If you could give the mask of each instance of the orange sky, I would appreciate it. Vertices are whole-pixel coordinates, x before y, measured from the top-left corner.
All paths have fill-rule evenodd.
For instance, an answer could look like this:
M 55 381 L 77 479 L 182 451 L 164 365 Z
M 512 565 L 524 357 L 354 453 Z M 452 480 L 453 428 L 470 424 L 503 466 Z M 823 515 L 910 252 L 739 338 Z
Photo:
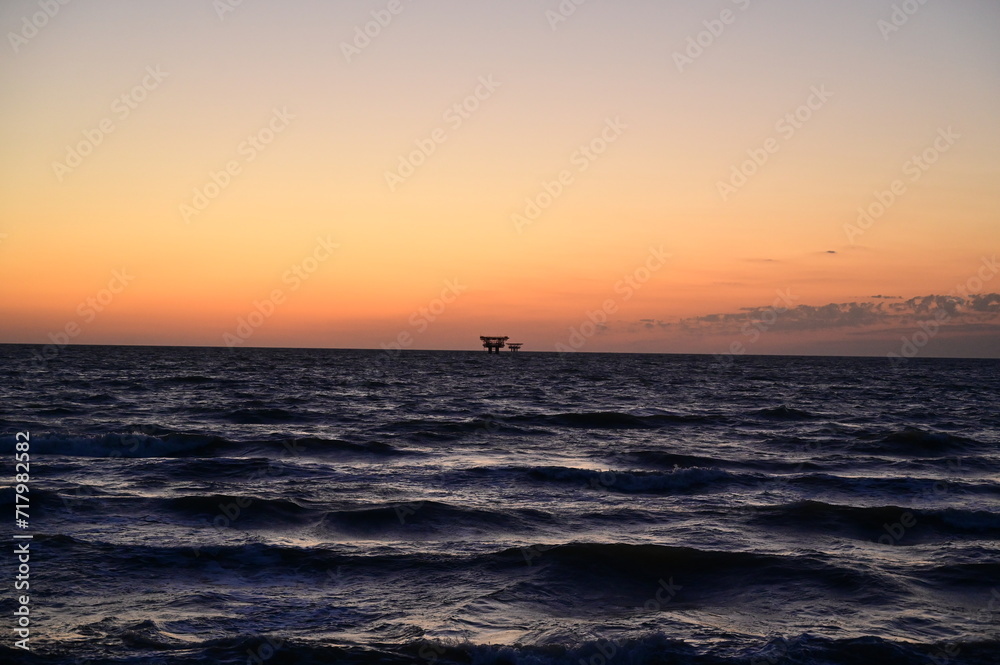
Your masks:
M 795 307 L 855 303 L 898 303 L 933 294 L 965 297 L 922 353 L 1000 356 L 1000 304 L 971 297 L 1000 292 L 990 261 L 998 249 L 1000 114 L 1000 8 L 994 2 L 925 5 L 894 30 L 891 3 L 854 0 L 831 6 L 720 0 L 669 7 L 654 1 L 588 2 L 563 18 L 556 2 L 463 2 L 246 3 L 218 14 L 225 4 L 188 0 L 157 6 L 119 1 L 68 4 L 42 22 L 37 3 L 17 1 L 0 8 L 8 43 L 0 64 L 4 96 L 0 166 L 0 342 L 177 344 L 377 348 L 404 335 L 411 348 L 476 348 L 479 334 L 511 334 L 532 350 L 555 350 L 610 303 L 579 351 L 724 352 L 736 340 L 750 353 L 892 353 L 937 311 L 912 305 L 857 320 L 798 310 L 751 336 L 731 317 L 719 324 L 703 317 L 767 309 L 780 292 L 793 293 Z M 859 224 L 859 208 L 878 212 L 885 212 Z

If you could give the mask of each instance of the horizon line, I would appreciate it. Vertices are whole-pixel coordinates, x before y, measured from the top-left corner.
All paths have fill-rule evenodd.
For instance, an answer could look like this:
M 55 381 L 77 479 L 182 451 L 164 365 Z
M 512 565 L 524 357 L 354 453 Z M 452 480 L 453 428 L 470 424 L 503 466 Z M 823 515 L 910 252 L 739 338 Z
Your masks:
M 194 349 L 265 350 L 358 351 L 382 352 L 393 354 L 416 352 L 417 353 L 464 353 L 488 355 L 516 355 L 512 353 L 489 354 L 484 351 L 475 349 L 399 349 L 344 347 L 278 346 L 257 346 L 229 347 L 222 345 L 176 344 L 97 343 L 72 343 L 57 345 L 51 343 L 25 342 L 0 342 L 0 346 L 36 346 L 40 347 L 55 346 L 61 349 L 68 347 L 161 348 L 165 349 L 184 348 Z M 520 350 L 519 354 L 586 355 L 633 355 L 656 356 L 696 356 L 713 357 L 722 356 L 734 358 L 746 357 L 795 358 L 826 358 L 879 359 L 892 360 L 888 355 L 811 354 L 807 353 L 745 353 L 741 354 L 721 353 L 630 351 L 596 351 Z M 935 356 L 929 355 L 904 359 L 908 360 L 1000 360 L 1000 356 Z

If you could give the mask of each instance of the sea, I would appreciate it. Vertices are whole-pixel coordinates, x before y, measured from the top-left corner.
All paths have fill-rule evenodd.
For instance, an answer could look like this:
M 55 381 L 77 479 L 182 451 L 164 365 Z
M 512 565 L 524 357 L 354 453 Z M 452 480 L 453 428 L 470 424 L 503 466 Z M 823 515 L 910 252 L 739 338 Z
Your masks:
M 0 663 L 509 664 L 975 665 L 1000 662 L 1000 361 L 917 358 L 894 364 L 883 358 L 452 352 L 0 345 L 0 437 L 2 501 L 7 507 L 0 601 Z M 29 467 L 14 468 L 20 451 Z

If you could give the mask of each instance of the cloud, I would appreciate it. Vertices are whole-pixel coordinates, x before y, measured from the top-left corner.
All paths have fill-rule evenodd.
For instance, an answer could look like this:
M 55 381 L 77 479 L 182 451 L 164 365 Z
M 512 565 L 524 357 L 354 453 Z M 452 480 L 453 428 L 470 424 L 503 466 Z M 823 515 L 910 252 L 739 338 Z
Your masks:
M 1000 312 L 1000 294 L 990 293 L 992 294 L 976 295 L 970 297 L 971 302 L 970 307 L 977 312 L 987 312 L 996 313 Z
M 843 303 L 829 303 L 821 306 L 799 305 L 787 309 L 771 307 L 747 307 L 738 312 L 711 314 L 681 319 L 676 325 L 681 330 L 692 333 L 711 334 L 736 334 L 748 323 L 764 322 L 771 331 L 795 332 L 845 328 L 885 328 L 914 326 L 927 321 L 937 321 L 943 325 L 953 326 L 964 325 L 1000 324 L 1000 294 L 990 293 L 961 297 L 937 295 L 918 296 L 905 300 L 895 296 L 873 296 L 871 301 L 859 301 Z
M 1000 335 L 1000 322 L 995 323 L 959 323 L 945 326 L 947 331 L 954 334 L 979 334 Z M 887 333 L 905 335 L 913 332 L 913 325 L 894 328 L 889 328 L 861 329 L 853 331 L 849 331 L 845 334 L 858 336 L 871 335 L 883 335 Z
M 675 324 L 657 319 L 645 318 L 628 325 L 628 332 L 634 332 L 647 331 L 659 329 L 666 329 L 671 327 Z

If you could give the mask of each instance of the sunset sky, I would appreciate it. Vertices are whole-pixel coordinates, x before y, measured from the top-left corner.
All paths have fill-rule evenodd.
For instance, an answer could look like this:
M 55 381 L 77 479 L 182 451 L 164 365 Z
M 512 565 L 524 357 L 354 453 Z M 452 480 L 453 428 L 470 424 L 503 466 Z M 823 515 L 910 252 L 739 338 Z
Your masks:
M 908 342 L 919 355 L 1000 356 L 1000 166 L 1000 5 L 994 0 L 932 1 L 842 0 L 582 1 L 381 0 L 361 2 L 196 0 L 71 2 L 10 0 L 1 4 L 0 117 L 0 342 L 344 347 L 349 348 L 477 349 L 479 335 L 510 335 L 531 351 L 865 354 L 899 353 Z

